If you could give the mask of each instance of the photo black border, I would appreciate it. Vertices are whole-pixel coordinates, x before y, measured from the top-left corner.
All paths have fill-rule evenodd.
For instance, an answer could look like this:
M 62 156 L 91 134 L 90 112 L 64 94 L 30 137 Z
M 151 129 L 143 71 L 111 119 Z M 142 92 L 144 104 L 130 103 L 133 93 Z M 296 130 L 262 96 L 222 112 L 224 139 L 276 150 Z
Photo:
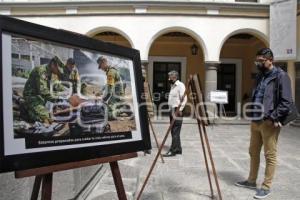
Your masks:
M 2 132 L 0 135 L 0 172 L 5 172 L 28 169 L 58 164 L 92 159 L 121 154 L 134 152 L 151 149 L 151 146 L 146 105 L 141 107 L 140 105 L 146 101 L 142 97 L 144 90 L 143 85 L 140 55 L 139 51 L 135 49 L 124 47 L 110 43 L 90 38 L 86 36 L 64 30 L 56 29 L 36 24 L 5 16 L 0 16 L 0 44 L 1 48 L 0 57 L 0 61 L 1 65 L 0 70 L 1 79 L 0 88 L 0 93 L 2 96 L 0 99 L 0 110 L 2 119 L 0 123 L 0 129 Z M 3 32 L 21 35 L 56 43 L 63 45 L 67 45 L 80 48 L 80 49 L 96 51 L 100 53 L 111 54 L 111 55 L 129 59 L 133 61 L 133 67 L 136 86 L 137 104 L 139 105 L 139 112 L 141 131 L 142 140 L 138 141 L 128 142 L 113 144 L 88 147 L 83 147 L 71 149 L 57 150 L 33 153 L 29 153 L 5 156 L 4 153 L 4 121 L 3 110 L 5 105 L 3 105 L 3 84 L 2 40 L 2 36 Z

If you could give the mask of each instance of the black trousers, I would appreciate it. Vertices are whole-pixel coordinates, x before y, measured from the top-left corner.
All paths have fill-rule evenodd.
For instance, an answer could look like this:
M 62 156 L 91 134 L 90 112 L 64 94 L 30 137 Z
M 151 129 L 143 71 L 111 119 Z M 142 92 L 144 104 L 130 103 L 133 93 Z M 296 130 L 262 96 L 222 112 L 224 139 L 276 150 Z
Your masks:
M 175 117 L 175 121 L 171 129 L 172 140 L 171 147 L 169 151 L 176 153 L 181 152 L 182 152 L 181 142 L 180 138 L 180 134 L 182 123 L 182 118 L 181 116 L 176 118 Z M 175 114 L 177 108 L 171 108 L 170 113 L 170 124 Z

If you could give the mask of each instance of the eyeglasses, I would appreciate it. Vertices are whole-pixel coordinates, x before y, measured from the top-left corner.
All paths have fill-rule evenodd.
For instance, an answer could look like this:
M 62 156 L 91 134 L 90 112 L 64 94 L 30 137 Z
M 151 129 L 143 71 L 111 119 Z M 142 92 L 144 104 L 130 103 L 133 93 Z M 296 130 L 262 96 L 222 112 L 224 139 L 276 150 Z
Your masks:
M 254 64 L 256 65 L 260 63 L 264 64 L 267 60 L 268 59 L 259 59 L 255 61 Z

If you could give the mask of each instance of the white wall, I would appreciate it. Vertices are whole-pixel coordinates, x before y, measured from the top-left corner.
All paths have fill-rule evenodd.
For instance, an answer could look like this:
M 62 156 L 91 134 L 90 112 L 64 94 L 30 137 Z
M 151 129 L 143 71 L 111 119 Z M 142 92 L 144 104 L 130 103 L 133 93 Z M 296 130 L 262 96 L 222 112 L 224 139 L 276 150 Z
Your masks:
M 264 41 L 268 41 L 268 19 L 256 18 L 233 18 L 205 16 L 202 17 L 192 16 L 112 16 L 70 16 L 66 17 L 22 17 L 21 19 L 51 27 L 69 30 L 83 34 L 95 34 L 95 30 L 100 32 L 103 26 L 106 30 L 110 27 L 116 30 L 120 33 L 124 33 L 126 38 L 131 42 L 134 48 L 140 50 L 142 60 L 148 60 L 148 53 L 153 41 L 158 37 L 164 33 L 172 31 L 182 31 L 192 36 L 201 44 L 205 57 L 205 61 L 211 61 L 218 62 L 220 51 L 227 38 L 234 34 L 243 32 L 252 33 Z

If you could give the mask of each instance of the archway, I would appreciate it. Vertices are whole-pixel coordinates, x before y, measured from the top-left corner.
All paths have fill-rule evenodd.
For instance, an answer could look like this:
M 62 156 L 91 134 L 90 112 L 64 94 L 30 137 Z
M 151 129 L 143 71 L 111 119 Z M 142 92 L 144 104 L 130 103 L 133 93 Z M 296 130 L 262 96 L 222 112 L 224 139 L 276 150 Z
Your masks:
M 151 45 L 149 52 L 149 63 L 147 71 L 148 71 L 148 79 L 150 87 L 153 93 L 154 102 L 159 109 L 159 105 L 166 104 L 168 98 L 168 94 L 170 89 L 170 85 L 168 82 L 168 72 L 172 70 L 178 71 L 179 75 L 179 79 L 185 84 L 189 75 L 197 73 L 201 76 L 202 85 L 204 82 L 205 73 L 204 62 L 204 54 L 201 46 L 195 38 L 186 33 L 181 31 L 172 31 L 163 33 L 155 39 Z M 190 113 L 190 109 L 188 106 L 185 111 L 186 113 Z M 161 108 L 165 108 L 165 106 Z
M 92 38 L 101 40 L 107 42 L 113 43 L 119 45 L 131 48 L 132 46 L 130 42 L 122 35 L 116 32 L 112 31 L 103 31 L 105 32 L 100 32 L 92 36 Z
M 225 107 L 226 115 L 233 115 L 237 114 L 239 108 L 245 103 L 251 100 L 251 93 L 256 73 L 256 69 L 254 64 L 256 53 L 260 48 L 266 47 L 266 43 L 261 39 L 251 33 L 238 33 L 230 36 L 224 43 L 221 50 L 220 57 L 220 64 L 218 68 L 217 77 L 217 90 L 223 90 L 228 91 L 228 103 Z

